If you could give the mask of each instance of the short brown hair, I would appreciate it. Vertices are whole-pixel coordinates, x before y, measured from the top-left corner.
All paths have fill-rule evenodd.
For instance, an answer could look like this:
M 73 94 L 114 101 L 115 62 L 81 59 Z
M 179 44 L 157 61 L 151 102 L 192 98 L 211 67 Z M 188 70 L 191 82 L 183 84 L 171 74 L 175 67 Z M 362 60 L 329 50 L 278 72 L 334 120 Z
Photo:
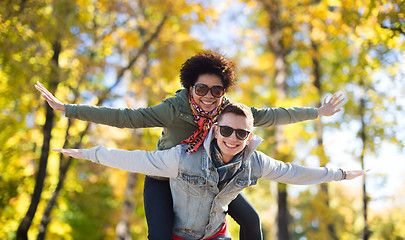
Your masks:
M 218 114 L 217 122 L 219 122 L 222 118 L 224 114 L 228 113 L 232 113 L 239 116 L 243 116 L 247 118 L 248 118 L 249 122 L 251 122 L 253 128 L 253 124 L 254 120 L 252 112 L 250 108 L 245 105 L 241 103 L 231 103 L 227 105 L 226 105 L 219 115 Z

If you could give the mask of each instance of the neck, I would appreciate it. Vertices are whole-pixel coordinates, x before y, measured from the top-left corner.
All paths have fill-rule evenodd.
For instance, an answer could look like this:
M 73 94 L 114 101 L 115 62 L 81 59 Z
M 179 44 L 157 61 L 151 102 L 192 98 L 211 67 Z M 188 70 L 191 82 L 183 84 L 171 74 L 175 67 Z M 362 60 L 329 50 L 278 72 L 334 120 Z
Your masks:
M 230 162 L 234 156 L 228 155 L 226 155 L 222 154 L 222 153 L 221 151 L 222 157 L 225 164 L 226 164 Z

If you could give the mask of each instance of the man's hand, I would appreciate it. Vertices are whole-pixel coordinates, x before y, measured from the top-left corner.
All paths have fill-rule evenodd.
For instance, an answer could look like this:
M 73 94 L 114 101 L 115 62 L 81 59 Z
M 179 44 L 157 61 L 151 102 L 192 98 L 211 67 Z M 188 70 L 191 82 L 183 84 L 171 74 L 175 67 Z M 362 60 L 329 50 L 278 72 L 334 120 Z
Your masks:
M 338 108 L 342 103 L 345 99 L 343 95 L 343 93 L 337 94 L 339 93 L 335 93 L 330 99 L 328 102 L 326 97 L 325 96 L 323 104 L 319 109 L 318 107 L 318 112 L 319 116 L 331 116 L 338 112 L 342 111 L 344 109 L 342 108 Z
M 365 170 L 352 170 L 346 171 L 346 179 L 344 180 L 350 180 L 358 177 L 363 175 L 367 172 L 371 170 L 369 169 Z
M 35 88 L 39 91 L 41 92 L 43 98 L 47 101 L 51 108 L 52 108 L 55 110 L 61 111 L 65 112 L 65 105 L 59 100 L 50 93 L 42 84 L 37 81 L 36 85 L 35 83 Z
M 75 158 L 81 159 L 82 157 L 82 150 L 80 149 L 53 149 L 53 151 L 62 153 L 64 155 L 69 156 Z

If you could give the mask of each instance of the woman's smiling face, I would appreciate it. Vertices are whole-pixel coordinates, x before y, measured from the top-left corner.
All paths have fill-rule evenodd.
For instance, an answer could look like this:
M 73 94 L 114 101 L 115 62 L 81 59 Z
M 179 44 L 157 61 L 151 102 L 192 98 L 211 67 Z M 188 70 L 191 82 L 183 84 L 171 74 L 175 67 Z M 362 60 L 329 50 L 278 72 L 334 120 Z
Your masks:
M 204 96 L 200 96 L 196 94 L 194 87 L 195 85 L 200 84 L 204 84 L 211 88 L 215 86 L 223 86 L 222 82 L 220 77 L 214 74 L 201 74 L 198 78 L 193 87 L 190 87 L 189 91 L 191 92 L 194 100 L 198 106 L 202 109 L 207 112 L 210 112 L 216 108 L 221 104 L 223 96 L 217 98 L 213 96 L 212 97 L 211 91 L 208 91 Z

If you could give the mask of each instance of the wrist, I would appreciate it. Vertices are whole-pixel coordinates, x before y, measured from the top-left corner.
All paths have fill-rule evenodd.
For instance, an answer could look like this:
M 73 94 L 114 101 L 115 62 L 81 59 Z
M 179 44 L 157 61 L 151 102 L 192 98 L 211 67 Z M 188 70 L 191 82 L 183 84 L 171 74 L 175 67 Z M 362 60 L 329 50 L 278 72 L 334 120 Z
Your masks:
M 346 180 L 347 178 L 347 171 L 344 170 L 340 168 L 338 169 L 342 172 L 342 176 L 341 180 Z
M 323 116 L 322 108 L 320 107 L 315 109 L 317 110 L 318 113 L 318 116 Z

